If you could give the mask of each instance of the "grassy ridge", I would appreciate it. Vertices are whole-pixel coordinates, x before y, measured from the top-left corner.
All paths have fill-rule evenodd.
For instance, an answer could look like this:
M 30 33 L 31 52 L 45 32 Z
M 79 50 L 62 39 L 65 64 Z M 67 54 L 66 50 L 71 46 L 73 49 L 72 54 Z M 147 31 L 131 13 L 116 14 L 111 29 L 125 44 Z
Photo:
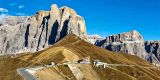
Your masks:
M 0 58 L 0 80 L 21 80 L 22 78 L 16 73 L 16 69 L 22 67 L 30 67 L 37 66 L 45 64 L 48 64 L 52 62 L 60 63 L 67 62 L 72 62 L 76 61 L 85 57 L 90 57 L 92 62 L 94 60 L 99 60 L 108 63 L 116 63 L 137 65 L 137 67 L 116 67 L 108 68 L 104 69 L 95 67 L 92 65 L 77 65 L 77 67 L 81 70 L 84 75 L 85 73 L 84 79 L 94 80 L 96 78 L 102 80 L 108 79 L 110 80 L 114 79 L 115 80 L 137 80 L 135 79 L 144 80 L 160 80 L 159 73 L 160 75 L 160 71 L 157 67 L 157 69 L 151 69 L 139 67 L 138 65 L 143 66 L 147 66 L 149 67 L 154 66 L 149 63 L 136 56 L 120 53 L 115 53 L 98 47 L 86 42 L 78 37 L 72 34 L 67 36 L 63 39 L 58 42 L 51 47 L 42 51 L 41 51 L 34 53 L 27 53 L 21 54 L 13 58 L 9 57 Z M 59 67 L 47 68 L 45 69 L 37 72 L 37 76 L 42 78 L 40 79 L 44 79 L 45 75 L 44 73 L 46 73 L 51 76 L 49 77 L 48 75 L 48 80 L 52 79 L 51 77 L 57 78 L 50 74 L 54 74 L 53 73 L 57 75 L 58 78 L 59 75 L 59 79 L 69 79 L 74 80 L 75 78 L 72 73 L 68 66 L 57 66 Z M 94 79 L 91 77 L 95 77 Z

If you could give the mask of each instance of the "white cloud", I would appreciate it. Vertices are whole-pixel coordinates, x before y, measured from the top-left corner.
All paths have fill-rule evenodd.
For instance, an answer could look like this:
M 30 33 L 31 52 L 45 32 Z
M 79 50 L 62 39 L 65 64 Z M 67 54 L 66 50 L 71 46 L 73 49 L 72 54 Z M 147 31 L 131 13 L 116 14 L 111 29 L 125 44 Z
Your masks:
M 22 16 L 26 15 L 23 13 L 16 13 L 16 15 Z
M 17 7 L 20 9 L 24 8 L 24 5 L 21 5 Z
M 4 8 L 0 8 L 0 12 L 3 13 L 8 12 L 8 10 Z

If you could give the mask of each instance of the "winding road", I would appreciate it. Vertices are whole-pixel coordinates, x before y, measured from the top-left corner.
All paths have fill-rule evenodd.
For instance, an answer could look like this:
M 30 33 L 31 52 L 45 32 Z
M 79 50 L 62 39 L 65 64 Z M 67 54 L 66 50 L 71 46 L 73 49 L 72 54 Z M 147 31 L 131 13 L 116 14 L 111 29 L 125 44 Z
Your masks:
M 17 69 L 18 74 L 22 76 L 25 80 L 39 80 L 29 72 L 28 73 L 28 69 L 32 71 L 38 71 L 40 69 L 45 68 L 42 66 L 38 66 L 40 67 L 28 68 L 21 68 Z M 104 66 L 105 65 L 104 69 L 105 67 L 108 68 L 106 67 L 111 68 L 113 67 L 111 66 L 122 66 L 120 67 L 131 66 L 129 67 L 133 66 L 137 66 L 147 68 L 159 68 L 157 67 L 150 67 L 144 66 L 134 65 L 120 64 L 109 64 L 102 62 L 101 61 L 98 65 L 96 64 L 93 65 L 98 67 L 99 66 Z M 54 65 L 49 65 L 45 67 L 50 67 L 64 65 L 68 65 L 71 64 L 69 65 L 74 64 L 93 64 L 89 62 L 87 63 L 82 63 L 72 62 L 70 63 L 66 63 Z

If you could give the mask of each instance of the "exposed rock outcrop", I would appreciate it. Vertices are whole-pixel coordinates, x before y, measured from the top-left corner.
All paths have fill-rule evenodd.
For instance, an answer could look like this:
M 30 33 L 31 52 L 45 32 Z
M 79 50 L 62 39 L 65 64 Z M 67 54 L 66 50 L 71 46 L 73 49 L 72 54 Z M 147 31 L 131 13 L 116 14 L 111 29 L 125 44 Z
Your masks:
M 132 55 L 136 55 L 142 58 L 145 58 L 146 54 L 147 55 L 145 50 L 144 48 L 144 44 L 143 37 L 135 30 L 128 32 L 115 35 L 113 35 L 106 37 L 106 39 L 95 42 L 97 43 L 94 44 L 103 48 L 105 48 L 112 51 L 117 52 L 122 52 L 127 53 Z
M 159 61 L 160 61 L 160 41 L 145 41 L 145 48 L 146 52 L 150 54 L 154 54 Z
M 102 48 L 116 52 L 121 52 L 133 55 L 136 55 L 152 63 L 159 63 L 160 59 L 160 42 L 156 41 L 146 41 L 146 42 L 144 41 L 142 35 L 141 37 L 140 33 L 135 30 L 132 31 L 123 33 L 115 35 L 113 35 L 106 37 L 107 38 L 102 40 L 98 40 L 95 42 L 95 46 L 96 45 Z
M 30 16 L 26 16 L 28 17 L 22 16 L 6 16 L 0 24 L 0 47 L 0 54 L 15 53 L 19 52 L 28 51 L 33 52 L 41 50 L 48 47 L 61 39 L 67 35 L 72 33 L 84 39 L 87 39 L 86 34 L 86 28 L 84 18 L 76 14 L 76 12 L 72 9 L 68 7 L 65 6 L 65 7 L 58 8 L 55 4 L 51 6 L 51 10 L 49 11 L 40 11 L 35 14 L 36 15 Z

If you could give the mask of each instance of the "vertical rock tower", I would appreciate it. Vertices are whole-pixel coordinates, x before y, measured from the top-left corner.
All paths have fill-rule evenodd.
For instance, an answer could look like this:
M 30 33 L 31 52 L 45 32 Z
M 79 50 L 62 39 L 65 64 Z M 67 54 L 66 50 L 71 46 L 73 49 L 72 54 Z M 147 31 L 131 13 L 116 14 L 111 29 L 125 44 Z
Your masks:
M 35 14 L 36 15 L 30 16 L 6 16 L 0 23 L 0 46 L 0 54 L 5 54 L 18 53 L 27 51 L 28 52 L 33 52 L 41 50 L 45 48 L 47 48 L 52 45 L 56 42 L 63 38 L 68 34 L 75 34 L 80 37 L 84 39 L 87 39 L 86 34 L 87 36 L 86 29 L 84 18 L 78 15 L 77 14 L 74 10 L 70 8 L 65 6 L 60 8 L 58 8 L 56 4 L 52 4 L 54 5 L 51 5 L 51 10 L 49 11 L 40 11 Z

